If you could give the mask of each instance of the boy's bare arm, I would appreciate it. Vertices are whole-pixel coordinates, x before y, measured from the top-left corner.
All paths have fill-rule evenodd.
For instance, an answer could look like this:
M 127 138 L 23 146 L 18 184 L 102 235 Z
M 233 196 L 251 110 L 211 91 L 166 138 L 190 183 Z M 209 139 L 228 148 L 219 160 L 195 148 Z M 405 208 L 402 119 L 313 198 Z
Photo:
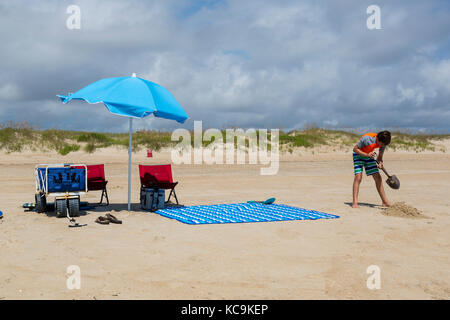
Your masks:
M 377 157 L 377 159 L 379 162 L 383 162 L 383 160 L 384 150 L 381 150 L 381 148 Z
M 381 150 L 381 148 L 377 157 L 378 165 L 377 165 L 379 169 L 382 169 L 383 167 L 383 158 L 384 150 Z

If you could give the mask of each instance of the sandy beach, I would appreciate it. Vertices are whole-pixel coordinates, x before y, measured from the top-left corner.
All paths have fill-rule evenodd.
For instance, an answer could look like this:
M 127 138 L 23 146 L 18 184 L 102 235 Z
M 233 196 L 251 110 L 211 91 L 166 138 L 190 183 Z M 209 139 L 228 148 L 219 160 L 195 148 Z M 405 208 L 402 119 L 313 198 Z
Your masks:
M 450 299 L 450 203 L 448 193 L 450 189 L 450 155 L 442 152 L 386 152 L 385 167 L 399 177 L 402 184 L 398 191 L 384 187 L 391 202 L 404 202 L 420 210 L 426 218 L 409 218 L 382 215 L 381 203 L 372 179 L 364 176 L 360 192 L 361 209 L 350 208 L 353 170 L 351 152 L 345 151 L 332 153 L 308 152 L 282 155 L 278 175 L 264 176 L 259 174 L 260 165 L 173 165 L 173 177 L 179 184 L 176 190 L 180 202 L 185 205 L 235 203 L 276 197 L 278 203 L 340 215 L 339 219 L 304 221 L 202 225 L 189 225 L 139 209 L 139 189 L 138 164 L 159 164 L 170 163 L 169 151 L 154 152 L 154 158 L 147 158 L 144 151 L 133 154 L 133 169 L 132 212 L 126 211 L 127 191 L 127 150 L 108 148 L 89 154 L 80 151 L 64 156 L 53 153 L 42 154 L 29 152 L 0 154 L 1 198 L 0 210 L 5 214 L 0 223 L 0 299 Z M 81 228 L 68 228 L 67 220 L 50 215 L 24 211 L 21 204 L 34 201 L 34 166 L 39 163 L 63 163 L 68 162 L 95 164 L 104 162 L 111 205 L 84 212 L 76 221 L 89 225 Z M 66 285 L 69 265 L 78 265 L 81 271 L 81 290 L 69 290 Z M 366 284 L 368 276 L 366 269 L 373 264 L 379 266 L 381 273 L 381 289 L 369 290 Z M 109 211 L 123 221 L 122 225 L 100 225 L 94 222 L 96 218 Z M 82 201 L 97 202 L 101 192 L 94 192 L 82 197 Z

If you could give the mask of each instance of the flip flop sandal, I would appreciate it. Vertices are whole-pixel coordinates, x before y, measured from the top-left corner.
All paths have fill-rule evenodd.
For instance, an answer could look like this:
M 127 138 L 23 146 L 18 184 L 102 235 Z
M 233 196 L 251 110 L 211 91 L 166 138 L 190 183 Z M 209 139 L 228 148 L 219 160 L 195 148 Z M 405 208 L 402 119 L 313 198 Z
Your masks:
M 267 205 L 274 203 L 276 199 L 274 198 L 270 198 L 264 201 L 247 201 L 247 203 L 259 203 Z
M 110 223 L 109 219 L 107 219 L 107 218 L 103 216 L 99 216 L 95 221 L 97 223 L 106 225 Z
M 117 219 L 116 217 L 110 214 L 106 214 L 106 218 L 110 221 L 109 222 L 117 224 L 122 224 L 122 221 Z
M 270 204 L 274 203 L 276 199 L 274 198 L 270 198 L 266 200 L 261 203 L 268 205 L 269 204 Z

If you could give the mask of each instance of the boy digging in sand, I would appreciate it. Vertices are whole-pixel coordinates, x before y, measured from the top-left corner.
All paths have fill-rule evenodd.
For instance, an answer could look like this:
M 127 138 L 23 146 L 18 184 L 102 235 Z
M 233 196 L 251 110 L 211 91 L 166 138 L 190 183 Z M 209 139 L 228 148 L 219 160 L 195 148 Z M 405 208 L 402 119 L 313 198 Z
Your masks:
M 382 179 L 378 169 L 383 167 L 383 155 L 386 146 L 390 144 L 391 139 L 391 135 L 389 131 L 382 131 L 377 134 L 375 133 L 365 133 L 353 149 L 354 174 L 353 191 L 353 199 L 352 208 L 359 208 L 358 201 L 359 188 L 362 178 L 363 166 L 367 176 L 373 176 L 377 190 L 381 198 L 383 206 L 391 206 L 391 204 L 388 200 L 385 193 L 382 182 Z M 374 158 L 375 156 L 374 150 L 379 147 L 379 154 L 377 158 L 378 165 Z

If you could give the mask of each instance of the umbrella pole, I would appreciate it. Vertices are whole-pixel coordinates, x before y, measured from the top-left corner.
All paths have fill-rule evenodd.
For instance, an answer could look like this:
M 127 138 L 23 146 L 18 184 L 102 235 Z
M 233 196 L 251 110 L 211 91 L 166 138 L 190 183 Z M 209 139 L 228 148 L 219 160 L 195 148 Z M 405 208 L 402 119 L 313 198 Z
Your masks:
M 131 209 L 131 168 L 132 148 L 132 119 L 130 116 L 129 121 L 129 152 L 128 150 L 129 155 L 129 159 L 128 178 L 128 211 L 132 210 Z

